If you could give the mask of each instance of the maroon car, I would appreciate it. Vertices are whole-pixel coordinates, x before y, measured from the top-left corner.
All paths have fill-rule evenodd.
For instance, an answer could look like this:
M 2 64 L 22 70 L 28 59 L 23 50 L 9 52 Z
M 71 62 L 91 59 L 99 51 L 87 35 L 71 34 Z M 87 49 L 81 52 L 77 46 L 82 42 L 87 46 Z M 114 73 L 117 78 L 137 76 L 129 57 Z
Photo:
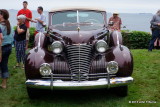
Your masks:
M 59 9 L 55 9 L 49 12 L 49 16 L 48 31 L 45 33 L 38 33 L 35 38 L 35 47 L 30 50 L 26 58 L 25 68 L 26 78 L 26 84 L 29 97 L 31 98 L 35 97 L 40 89 L 59 90 L 77 90 L 110 88 L 115 87 L 116 91 L 115 91 L 118 95 L 125 96 L 127 95 L 128 88 L 128 84 L 133 82 L 131 75 L 133 71 L 133 59 L 131 53 L 128 48 L 123 45 L 121 33 L 117 31 L 109 32 L 107 22 L 106 12 L 104 9 L 94 8 L 61 8 Z

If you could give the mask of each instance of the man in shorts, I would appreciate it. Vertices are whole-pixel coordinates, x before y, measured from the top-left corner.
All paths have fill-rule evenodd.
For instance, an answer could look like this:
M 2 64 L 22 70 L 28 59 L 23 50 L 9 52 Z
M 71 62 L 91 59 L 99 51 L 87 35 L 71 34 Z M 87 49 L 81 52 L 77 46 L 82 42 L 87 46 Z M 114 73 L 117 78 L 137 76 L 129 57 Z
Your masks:
M 17 16 L 21 15 L 25 15 L 26 17 L 26 19 L 25 24 L 27 28 L 26 39 L 26 49 L 28 49 L 29 38 L 30 36 L 29 30 L 30 26 L 30 21 L 33 22 L 34 22 L 32 19 L 32 12 L 27 8 L 28 4 L 27 0 L 26 2 L 25 0 L 23 3 L 23 9 L 22 9 L 19 11 L 18 12 Z

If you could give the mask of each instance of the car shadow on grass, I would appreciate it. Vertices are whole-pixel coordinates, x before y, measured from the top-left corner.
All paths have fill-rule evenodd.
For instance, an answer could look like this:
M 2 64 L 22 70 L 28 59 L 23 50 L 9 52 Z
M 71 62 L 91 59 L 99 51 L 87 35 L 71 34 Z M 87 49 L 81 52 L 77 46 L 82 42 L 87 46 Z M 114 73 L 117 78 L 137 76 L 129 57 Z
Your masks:
M 64 91 L 64 90 L 62 91 L 58 90 L 60 91 L 55 90 L 57 91 L 50 91 L 42 90 L 42 92 L 40 96 L 37 97 L 39 98 L 34 99 L 30 99 L 30 103 L 32 103 L 32 104 L 37 101 L 40 102 L 46 102 L 54 104 L 56 103 L 57 104 L 62 103 L 79 104 L 83 104 L 83 105 L 88 103 L 90 102 L 94 102 L 95 100 L 95 104 L 97 102 L 102 102 L 107 100 L 111 100 L 111 99 L 116 101 L 117 99 L 121 99 L 123 98 L 118 96 L 114 93 L 114 89 L 112 87 L 111 89 L 107 90 L 109 89 L 105 89 L 89 90 L 82 90 L 74 91 L 76 90 L 72 91 Z

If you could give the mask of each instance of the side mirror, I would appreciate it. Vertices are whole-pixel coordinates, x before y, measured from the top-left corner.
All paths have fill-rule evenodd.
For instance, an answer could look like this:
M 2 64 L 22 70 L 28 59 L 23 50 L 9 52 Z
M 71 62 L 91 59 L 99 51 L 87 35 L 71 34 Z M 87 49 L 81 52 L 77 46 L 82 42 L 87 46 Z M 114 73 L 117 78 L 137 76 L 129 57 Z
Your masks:
M 124 28 L 128 28 L 125 26 L 121 27 Z
M 44 30 L 44 34 L 47 36 L 50 36 L 49 31 L 49 30 L 45 31 Z

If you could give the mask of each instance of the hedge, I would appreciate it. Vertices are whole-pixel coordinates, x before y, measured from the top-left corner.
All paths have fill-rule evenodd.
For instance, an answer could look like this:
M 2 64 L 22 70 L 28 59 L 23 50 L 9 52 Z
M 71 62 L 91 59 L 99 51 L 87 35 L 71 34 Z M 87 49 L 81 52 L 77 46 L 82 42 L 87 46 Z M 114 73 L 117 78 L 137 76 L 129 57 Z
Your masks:
M 126 31 L 122 31 L 123 40 L 123 44 L 129 48 L 132 49 L 147 49 L 149 44 L 149 42 L 151 38 L 151 34 L 147 32 L 139 31 L 132 31 L 130 32 Z
M 35 28 L 34 27 L 30 27 L 29 31 L 30 29 L 30 37 L 28 46 L 29 48 L 33 48 L 34 44 L 34 38 Z
M 149 42 L 151 38 L 151 34 L 147 32 L 139 31 L 132 31 L 124 30 L 122 31 L 123 43 L 124 45 L 131 49 L 147 49 L 149 44 Z M 35 29 L 36 28 L 32 27 L 30 29 L 30 34 L 29 47 L 32 48 L 34 43 L 34 35 Z

